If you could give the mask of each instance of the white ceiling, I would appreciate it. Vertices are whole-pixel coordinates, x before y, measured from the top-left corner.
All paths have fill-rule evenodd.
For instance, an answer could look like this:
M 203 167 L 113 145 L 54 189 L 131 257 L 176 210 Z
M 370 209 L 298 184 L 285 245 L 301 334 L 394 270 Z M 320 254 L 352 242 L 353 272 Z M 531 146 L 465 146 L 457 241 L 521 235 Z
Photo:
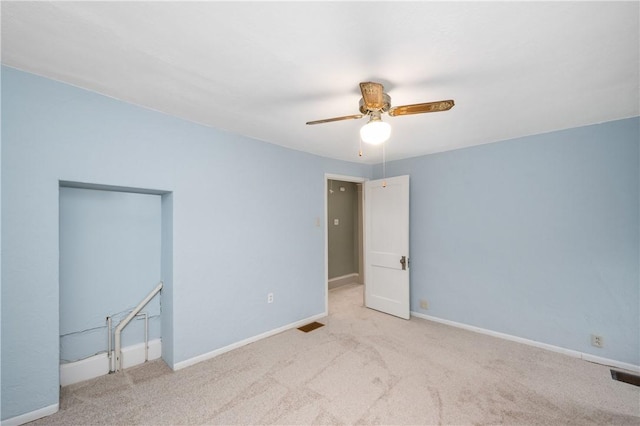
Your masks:
M 382 82 L 394 106 L 454 98 L 456 105 L 451 111 L 398 117 L 382 116 L 393 126 L 392 136 L 386 147 L 387 161 L 639 115 L 639 2 L 302 2 L 2 2 L 2 63 L 182 118 L 287 147 L 337 159 L 375 163 L 380 161 L 381 148 L 365 147 L 363 158 L 358 159 L 359 130 L 367 118 L 307 126 L 307 121 L 358 113 L 360 81 Z

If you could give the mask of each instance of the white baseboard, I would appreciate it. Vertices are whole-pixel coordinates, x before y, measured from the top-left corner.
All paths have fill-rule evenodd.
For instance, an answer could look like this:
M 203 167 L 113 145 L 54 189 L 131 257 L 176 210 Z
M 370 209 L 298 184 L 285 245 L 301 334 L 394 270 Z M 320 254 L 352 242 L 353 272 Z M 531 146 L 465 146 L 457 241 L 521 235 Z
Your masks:
M 122 348 L 122 369 L 127 368 L 144 363 L 145 361 L 144 342 L 142 343 Z M 149 361 L 157 359 L 161 357 L 161 339 L 156 339 L 148 341 L 148 359 Z
M 65 386 L 98 377 L 109 373 L 109 361 L 107 353 L 103 353 L 74 362 L 59 365 L 60 366 L 60 386 Z
M 56 413 L 59 409 L 59 404 L 56 403 L 47 407 L 40 409 L 24 414 L 11 418 L 5 420 L 1 422 L 1 426 L 17 426 L 34 421 L 39 419 Z
M 65 386 L 98 377 L 109 373 L 109 359 L 107 353 L 102 353 L 79 361 L 60 365 L 60 385 Z M 138 344 L 122 348 L 122 368 L 127 368 L 144 363 L 145 359 L 144 343 Z M 148 355 L 148 360 L 153 360 L 161 357 L 161 339 L 149 340 Z
M 325 312 L 281 327 L 246 339 L 218 349 L 177 363 L 172 366 L 173 370 L 176 371 L 199 363 L 213 358 L 230 351 L 246 345 L 283 332 L 293 328 L 297 328 L 311 322 L 327 316 L 327 313 Z
M 640 366 L 611 359 L 600 357 L 593 355 L 536 341 L 515 336 L 478 327 L 426 315 L 412 311 L 410 315 L 420 318 L 483 334 L 536 347 L 592 362 L 605 365 L 619 368 L 631 371 L 640 372 Z
M 331 289 L 347 284 L 353 283 L 355 282 L 359 282 L 359 273 L 352 273 L 341 276 L 332 278 L 328 280 L 328 288 Z
M 590 354 L 585 353 L 581 353 L 581 359 L 586 361 L 618 368 L 636 372 L 636 373 L 640 373 L 640 366 L 615 360 L 597 356 Z

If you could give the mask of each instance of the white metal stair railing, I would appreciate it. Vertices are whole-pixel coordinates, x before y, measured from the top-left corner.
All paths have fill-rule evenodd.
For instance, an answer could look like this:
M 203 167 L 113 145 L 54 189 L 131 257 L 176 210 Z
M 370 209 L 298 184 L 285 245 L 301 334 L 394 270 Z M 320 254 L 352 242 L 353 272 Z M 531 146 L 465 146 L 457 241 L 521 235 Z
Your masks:
M 122 356 L 121 351 L 121 332 L 129 323 L 132 320 L 137 316 L 144 307 L 154 296 L 160 292 L 163 286 L 163 282 L 161 282 L 126 316 L 116 327 L 114 332 L 115 348 L 114 354 L 115 360 L 114 372 L 121 370 L 121 360 Z M 110 331 L 109 333 L 109 340 L 110 338 Z

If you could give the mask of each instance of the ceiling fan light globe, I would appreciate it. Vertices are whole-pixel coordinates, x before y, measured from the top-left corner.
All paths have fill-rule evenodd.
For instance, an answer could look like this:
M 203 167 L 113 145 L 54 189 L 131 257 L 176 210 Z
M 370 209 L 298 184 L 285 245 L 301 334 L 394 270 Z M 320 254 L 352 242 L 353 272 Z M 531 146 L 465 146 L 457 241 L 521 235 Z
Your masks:
M 360 134 L 362 141 L 368 144 L 374 145 L 378 145 L 383 143 L 389 139 L 391 132 L 391 126 L 387 123 L 382 121 L 376 120 L 377 121 L 372 120 L 363 126 L 360 130 Z

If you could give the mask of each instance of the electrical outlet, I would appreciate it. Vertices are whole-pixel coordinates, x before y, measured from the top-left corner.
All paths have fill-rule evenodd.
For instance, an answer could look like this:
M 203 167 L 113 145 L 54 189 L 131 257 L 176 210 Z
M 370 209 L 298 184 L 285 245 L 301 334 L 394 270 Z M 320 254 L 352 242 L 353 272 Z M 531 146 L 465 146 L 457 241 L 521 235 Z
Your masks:
M 273 293 L 269 293 L 267 299 L 267 303 L 273 303 L 274 299 L 274 297 Z
M 426 310 L 428 309 L 428 303 L 426 299 L 420 299 L 420 308 Z
M 604 346 L 603 337 L 601 336 L 596 335 L 592 334 L 591 337 L 591 345 L 595 347 L 601 348 Z

